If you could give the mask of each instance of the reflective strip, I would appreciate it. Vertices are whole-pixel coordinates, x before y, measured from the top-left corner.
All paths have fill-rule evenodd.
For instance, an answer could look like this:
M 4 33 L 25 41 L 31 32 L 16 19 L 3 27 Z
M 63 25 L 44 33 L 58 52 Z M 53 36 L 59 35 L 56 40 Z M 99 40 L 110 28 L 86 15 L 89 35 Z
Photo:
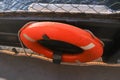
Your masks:
M 80 47 L 84 50 L 88 50 L 93 48 L 94 46 L 95 48 L 95 44 L 91 43 L 86 46 L 82 46 Z
M 85 31 L 89 32 L 92 36 L 92 37 L 97 38 L 90 30 L 86 30 L 85 28 Z M 103 41 L 98 39 L 100 43 L 104 46 L 104 45 Z
M 26 34 L 23 34 L 24 38 L 25 38 L 30 41 L 33 42 L 35 42 L 35 40 L 31 38 Z

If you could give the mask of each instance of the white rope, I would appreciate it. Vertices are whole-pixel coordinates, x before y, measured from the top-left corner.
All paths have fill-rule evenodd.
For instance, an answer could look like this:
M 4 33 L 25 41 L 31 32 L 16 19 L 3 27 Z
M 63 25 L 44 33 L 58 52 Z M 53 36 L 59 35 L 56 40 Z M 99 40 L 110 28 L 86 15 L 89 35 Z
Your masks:
M 22 48 L 26 56 L 32 56 L 32 54 L 30 55 L 28 55 L 23 44 L 22 40 L 20 38 L 20 33 L 21 33 L 19 29 L 18 34 L 18 38 L 20 42 Z M 26 24 L 20 29 L 22 29 L 26 27 L 26 26 L 34 22 L 30 22 Z

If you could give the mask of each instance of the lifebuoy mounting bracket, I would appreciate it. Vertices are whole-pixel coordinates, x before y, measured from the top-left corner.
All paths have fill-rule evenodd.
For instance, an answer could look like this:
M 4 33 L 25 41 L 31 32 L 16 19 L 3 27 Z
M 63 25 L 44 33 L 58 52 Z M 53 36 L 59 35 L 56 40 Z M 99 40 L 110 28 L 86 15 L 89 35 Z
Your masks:
M 57 51 L 53 51 L 53 63 L 58 64 L 60 64 L 62 60 L 61 58 L 62 56 L 62 52 Z M 45 34 L 41 37 L 45 40 L 50 40 L 50 38 Z
M 62 60 L 62 56 L 61 52 L 54 51 L 53 56 L 53 63 L 58 64 L 60 64 Z

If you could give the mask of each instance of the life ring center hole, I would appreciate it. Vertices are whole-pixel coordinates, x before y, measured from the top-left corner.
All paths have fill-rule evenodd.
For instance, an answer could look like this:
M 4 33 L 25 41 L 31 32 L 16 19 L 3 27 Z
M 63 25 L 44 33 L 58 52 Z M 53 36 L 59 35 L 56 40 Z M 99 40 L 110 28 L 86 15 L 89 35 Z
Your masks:
M 81 48 L 77 46 L 63 41 L 55 40 L 47 40 L 41 39 L 43 40 L 38 40 L 38 43 L 43 46 L 53 51 L 54 53 L 54 51 L 61 52 L 63 55 L 64 53 L 71 54 L 78 54 L 83 52 L 83 48 L 82 50 Z

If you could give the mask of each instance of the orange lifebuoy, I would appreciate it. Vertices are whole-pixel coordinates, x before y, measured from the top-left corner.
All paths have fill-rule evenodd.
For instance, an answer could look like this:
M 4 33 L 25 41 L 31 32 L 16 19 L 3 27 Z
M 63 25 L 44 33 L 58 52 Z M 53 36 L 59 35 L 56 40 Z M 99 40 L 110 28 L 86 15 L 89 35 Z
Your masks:
M 46 41 L 46 42 L 50 40 L 51 41 L 56 42 L 54 45 L 58 46 L 62 44 L 67 43 L 73 46 L 74 46 L 78 47 L 74 49 L 78 50 L 78 53 L 76 50 L 76 53 L 70 54 L 63 51 L 61 51 L 61 61 L 64 62 L 74 62 L 78 61 L 83 62 L 88 62 L 96 59 L 102 56 L 103 52 L 103 45 L 100 40 L 96 37 L 90 32 L 86 30 L 81 29 L 74 26 L 57 22 L 32 22 L 27 24 L 22 28 L 20 29 L 19 34 L 20 39 L 26 47 L 31 49 L 32 50 L 49 58 L 54 58 L 53 53 L 54 55 L 54 51 L 52 49 L 42 45 L 39 41 L 43 42 Z M 57 44 L 57 42 L 58 40 L 60 43 L 61 44 Z M 47 45 L 50 43 L 48 42 L 46 45 Z M 60 58 L 58 55 L 57 58 Z M 71 50 L 73 49 L 70 49 L 67 51 Z M 56 49 L 55 53 L 57 51 Z M 79 48 L 81 49 L 78 49 Z M 82 50 L 84 51 L 81 51 Z

